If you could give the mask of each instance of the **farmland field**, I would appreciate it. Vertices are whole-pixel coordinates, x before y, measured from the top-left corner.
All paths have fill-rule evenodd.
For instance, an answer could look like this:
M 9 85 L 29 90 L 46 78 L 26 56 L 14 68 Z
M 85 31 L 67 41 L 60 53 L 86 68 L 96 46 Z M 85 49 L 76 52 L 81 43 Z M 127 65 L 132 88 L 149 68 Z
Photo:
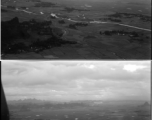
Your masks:
M 36 108 L 31 108 L 27 110 L 19 107 L 14 109 L 10 109 L 12 117 L 11 115 L 11 119 L 14 120 L 19 120 L 17 119 L 24 120 L 129 120 L 150 120 L 150 112 L 148 107 L 144 108 L 137 107 L 136 105 L 98 105 L 94 106 L 78 107 L 76 106 L 72 108 L 48 108 L 42 107 L 35 109 Z

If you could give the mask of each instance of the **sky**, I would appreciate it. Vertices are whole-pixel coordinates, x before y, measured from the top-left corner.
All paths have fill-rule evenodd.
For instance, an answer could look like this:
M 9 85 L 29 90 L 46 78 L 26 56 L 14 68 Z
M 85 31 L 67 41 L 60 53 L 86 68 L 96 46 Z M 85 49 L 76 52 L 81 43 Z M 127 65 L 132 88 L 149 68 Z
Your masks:
M 150 100 L 150 91 L 151 87 L 150 74 L 150 67 L 151 65 L 149 61 L 2 61 L 2 81 L 7 100 L 14 100 L 34 98 L 42 100 L 64 101 L 77 100 Z

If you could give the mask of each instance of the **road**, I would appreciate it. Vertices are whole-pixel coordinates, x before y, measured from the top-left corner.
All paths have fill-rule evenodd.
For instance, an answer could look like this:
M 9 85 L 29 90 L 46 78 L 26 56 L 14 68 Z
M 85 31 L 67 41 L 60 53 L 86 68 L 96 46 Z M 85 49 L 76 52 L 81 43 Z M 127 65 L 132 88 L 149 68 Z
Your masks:
M 123 26 L 137 29 L 151 32 L 151 29 L 142 28 L 138 27 L 125 24 L 116 23 L 112 22 L 108 22 L 98 21 L 93 20 L 95 21 L 83 22 L 85 21 L 79 21 L 73 20 L 70 18 L 66 19 L 68 18 L 64 18 L 56 16 L 58 18 L 65 19 L 72 22 L 81 22 L 85 23 L 98 24 L 115 24 Z M 41 15 L 42 15 L 41 12 L 38 14 L 30 11 L 24 10 L 17 8 L 14 10 L 10 10 L 13 11 L 22 11 L 30 14 Z M 0 5 L 2 6 L 0 7 L 8 7 L 6 6 Z M 49 15 L 54 14 L 54 15 L 56 14 L 52 13 Z M 44 13 L 43 12 L 43 14 L 44 14 Z

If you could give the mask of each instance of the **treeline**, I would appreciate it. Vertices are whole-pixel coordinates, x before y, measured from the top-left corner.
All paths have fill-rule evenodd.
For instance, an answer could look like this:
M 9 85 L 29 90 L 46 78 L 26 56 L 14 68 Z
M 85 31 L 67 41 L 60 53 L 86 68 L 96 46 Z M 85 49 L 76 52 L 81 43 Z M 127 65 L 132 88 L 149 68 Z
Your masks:
M 27 104 L 22 104 L 8 105 L 10 109 L 15 109 L 22 110 L 27 111 L 25 110 L 40 109 L 57 109 L 68 108 L 83 107 L 87 107 L 88 105 L 89 104 L 81 103 L 61 103 L 55 104 L 51 103 L 37 104 L 25 103 Z
M 109 15 L 108 16 L 108 17 L 121 18 L 132 18 L 137 17 L 141 20 L 145 22 L 151 22 L 151 16 L 139 14 L 129 13 L 122 13 L 116 12 L 116 13 Z
M 79 9 L 72 7 L 65 7 L 63 11 L 62 9 L 62 11 L 70 12 L 77 11 L 90 11 L 86 9 Z

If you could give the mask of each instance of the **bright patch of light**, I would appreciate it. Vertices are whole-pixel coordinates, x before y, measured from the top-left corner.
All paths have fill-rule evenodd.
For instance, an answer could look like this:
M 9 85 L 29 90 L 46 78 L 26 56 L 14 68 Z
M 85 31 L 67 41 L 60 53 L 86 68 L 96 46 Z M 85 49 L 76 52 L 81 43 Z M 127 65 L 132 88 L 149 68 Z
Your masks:
M 83 65 L 83 66 L 90 69 L 94 69 L 96 67 L 93 65 L 88 65 L 87 64 Z
M 40 12 L 40 14 L 45 14 L 42 12 Z
M 92 69 L 96 67 L 94 65 L 90 65 L 89 64 L 88 68 Z
M 56 14 L 53 13 L 49 14 L 53 17 L 58 18 L 56 15 Z
M 124 65 L 124 68 L 123 69 L 130 72 L 134 72 L 139 69 L 143 69 L 147 67 L 146 66 L 140 65 L 133 65 L 127 64 L 129 65 Z

